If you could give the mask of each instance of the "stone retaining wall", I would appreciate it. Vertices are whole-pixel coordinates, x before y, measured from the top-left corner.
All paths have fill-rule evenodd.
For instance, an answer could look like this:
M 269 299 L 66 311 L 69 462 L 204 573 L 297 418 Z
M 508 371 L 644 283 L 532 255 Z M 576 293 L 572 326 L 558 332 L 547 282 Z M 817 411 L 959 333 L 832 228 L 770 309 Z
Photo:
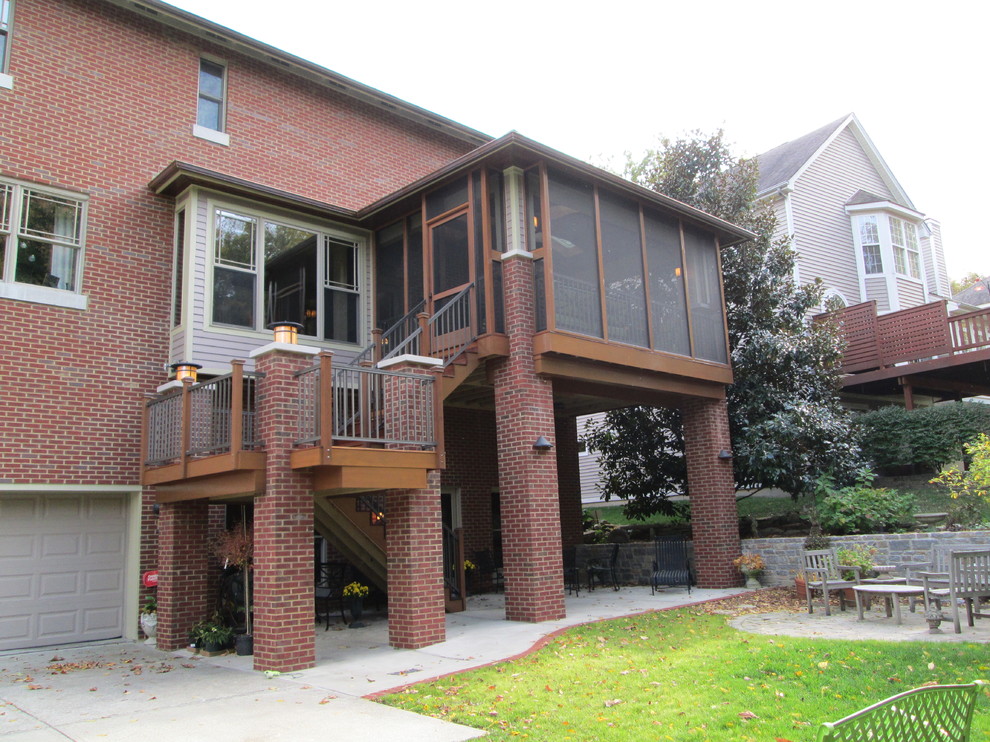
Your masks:
M 990 550 L 990 531 L 962 531 L 958 532 L 931 532 L 863 535 L 831 537 L 831 546 L 838 548 L 861 544 L 877 548 L 877 563 L 897 565 L 929 561 L 933 544 L 957 543 L 966 546 L 979 545 Z M 766 586 L 793 586 L 795 573 L 800 569 L 805 537 L 746 539 L 742 540 L 742 551 L 757 553 L 763 557 L 766 569 L 760 580 Z M 654 550 L 652 541 L 621 543 L 616 571 L 620 585 L 650 585 Z M 613 544 L 583 544 L 576 547 L 577 564 L 582 567 L 591 559 L 607 565 Z M 688 550 L 693 562 L 692 542 L 688 541 Z

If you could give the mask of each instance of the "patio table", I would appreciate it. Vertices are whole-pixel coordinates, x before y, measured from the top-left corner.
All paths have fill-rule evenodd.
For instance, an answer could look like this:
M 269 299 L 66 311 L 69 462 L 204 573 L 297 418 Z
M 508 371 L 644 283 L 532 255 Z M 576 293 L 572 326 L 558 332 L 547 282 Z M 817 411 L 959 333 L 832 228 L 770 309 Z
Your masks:
M 858 620 L 864 620 L 863 613 L 863 600 L 865 596 L 868 601 L 870 596 L 874 595 L 885 598 L 886 616 L 891 618 L 891 608 L 892 604 L 896 624 L 900 626 L 902 622 L 899 599 L 901 597 L 917 597 L 925 595 L 923 587 L 903 584 L 863 584 L 851 586 L 855 594 Z

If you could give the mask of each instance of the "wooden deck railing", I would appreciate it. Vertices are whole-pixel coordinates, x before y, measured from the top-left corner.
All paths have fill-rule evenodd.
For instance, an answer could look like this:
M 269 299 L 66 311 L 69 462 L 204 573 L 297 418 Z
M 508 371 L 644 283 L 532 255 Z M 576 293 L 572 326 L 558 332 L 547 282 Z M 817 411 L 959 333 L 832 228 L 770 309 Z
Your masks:
M 184 382 L 182 387 L 157 396 L 147 402 L 145 407 L 143 459 L 145 467 L 156 467 L 180 463 L 184 464 L 190 459 L 254 449 L 260 445 L 255 430 L 256 381 L 260 374 L 243 371 L 244 361 L 232 361 L 232 373 L 198 383 Z
M 332 357 L 327 354 L 321 356 L 318 364 L 295 374 L 299 382 L 298 403 L 298 430 L 297 447 L 318 445 L 327 450 L 337 441 L 395 446 L 406 446 L 422 449 L 437 448 L 439 431 L 437 414 L 443 414 L 434 387 L 434 376 L 390 371 L 360 366 L 332 366 Z
M 984 309 L 957 316 L 948 316 L 946 301 L 935 302 L 883 315 L 877 315 L 875 300 L 820 316 L 835 320 L 846 343 L 841 372 L 854 373 L 886 367 L 905 362 L 918 361 L 957 354 L 990 347 L 990 309 Z

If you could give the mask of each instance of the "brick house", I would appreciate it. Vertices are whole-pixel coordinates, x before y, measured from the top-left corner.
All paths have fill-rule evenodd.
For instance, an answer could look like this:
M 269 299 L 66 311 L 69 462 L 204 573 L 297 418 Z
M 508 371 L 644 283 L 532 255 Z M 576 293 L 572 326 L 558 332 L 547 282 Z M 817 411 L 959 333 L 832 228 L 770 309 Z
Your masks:
M 717 456 L 728 444 L 723 388 L 730 382 L 717 248 L 748 237 L 745 231 L 512 133 L 495 139 L 155 0 L 0 0 L 0 117 L 0 316 L 8 330 L 0 359 L 0 650 L 136 635 L 142 574 L 158 570 L 159 647 L 184 647 L 190 626 L 211 611 L 217 570 L 209 544 L 224 523 L 249 512 L 254 528 L 255 667 L 302 668 L 314 662 L 314 534 L 387 592 L 391 643 L 413 648 L 444 640 L 444 611 L 463 607 L 463 555 L 502 552 L 508 620 L 543 621 L 564 615 L 561 549 L 581 539 L 576 416 L 634 403 L 675 405 L 684 411 L 699 583 L 710 588 L 737 584 L 731 560 L 738 552 L 731 464 Z

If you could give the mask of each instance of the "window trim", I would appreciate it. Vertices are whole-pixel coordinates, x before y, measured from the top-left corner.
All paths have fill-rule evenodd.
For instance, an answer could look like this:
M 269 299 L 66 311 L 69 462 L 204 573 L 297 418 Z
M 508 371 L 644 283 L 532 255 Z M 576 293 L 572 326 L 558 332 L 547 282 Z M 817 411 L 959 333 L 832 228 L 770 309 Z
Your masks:
M 0 88 L 12 89 L 13 85 L 13 79 L 10 73 L 9 67 L 14 11 L 14 0 L 0 0 L 0 33 L 5 39 L 3 51 L 0 55 Z M 4 8 L 6 8 L 7 14 L 7 21 L 4 25 L 2 18 Z
M 317 234 L 320 246 L 324 246 L 328 237 L 337 241 L 353 243 L 355 251 L 355 276 L 357 288 L 352 292 L 358 296 L 356 343 L 319 336 L 299 334 L 310 342 L 350 349 L 363 347 L 368 334 L 368 304 L 370 296 L 367 274 L 367 266 L 369 239 L 367 234 L 358 231 L 350 232 L 326 222 L 304 220 L 295 215 L 279 211 L 266 211 L 259 205 L 207 195 L 205 202 L 207 225 L 204 244 L 197 244 L 195 250 L 205 250 L 201 257 L 206 263 L 205 280 L 203 288 L 203 329 L 228 334 L 254 336 L 266 334 L 264 326 L 264 293 L 263 260 L 251 274 L 257 277 L 254 289 L 254 327 L 217 323 L 213 321 L 215 279 L 216 213 L 222 211 L 256 220 L 255 251 L 264 249 L 264 222 L 268 221 Z M 324 272 L 326 268 L 324 249 L 318 251 L 316 280 L 314 286 L 318 293 L 318 308 L 317 327 L 322 331 L 324 324 Z M 237 270 L 239 268 L 220 264 L 219 268 Z M 348 292 L 347 287 L 331 287 L 335 290 Z M 256 252 L 256 263 L 261 255 Z
M 196 122 L 201 128 L 222 133 L 226 131 L 227 115 L 228 68 L 226 62 L 210 55 L 201 55 L 199 61 L 199 69 L 197 79 L 197 109 Z M 220 78 L 221 87 L 220 98 L 204 92 L 201 82 L 204 63 L 219 67 L 222 71 Z M 200 106 L 204 100 L 216 103 L 219 109 L 217 127 L 212 127 L 199 124 Z
M 891 249 L 894 259 L 894 271 L 900 277 L 915 281 L 922 281 L 922 264 L 920 240 L 918 234 L 917 224 L 889 213 L 887 217 L 890 236 Z M 905 244 L 898 244 L 895 240 L 895 223 L 900 224 Z M 906 271 L 901 271 L 898 266 L 898 255 L 899 251 L 904 257 Z M 908 237 L 908 229 L 914 234 L 913 247 L 911 247 Z M 912 264 L 911 258 L 913 254 L 915 260 Z M 911 269 L 917 269 L 917 276 Z
M 8 222 L 0 227 L 0 234 L 6 237 L 3 275 L 0 275 L 0 298 L 85 310 L 88 304 L 87 296 L 82 292 L 88 222 L 88 195 L 18 180 L 0 178 L 0 185 L 9 188 Z M 63 289 L 15 281 L 18 243 L 21 238 L 52 242 L 52 236 L 25 233 L 22 229 L 24 214 L 24 203 L 26 192 L 76 202 L 78 210 L 78 230 L 75 239 L 63 241 L 65 245 L 75 250 L 75 289 Z

